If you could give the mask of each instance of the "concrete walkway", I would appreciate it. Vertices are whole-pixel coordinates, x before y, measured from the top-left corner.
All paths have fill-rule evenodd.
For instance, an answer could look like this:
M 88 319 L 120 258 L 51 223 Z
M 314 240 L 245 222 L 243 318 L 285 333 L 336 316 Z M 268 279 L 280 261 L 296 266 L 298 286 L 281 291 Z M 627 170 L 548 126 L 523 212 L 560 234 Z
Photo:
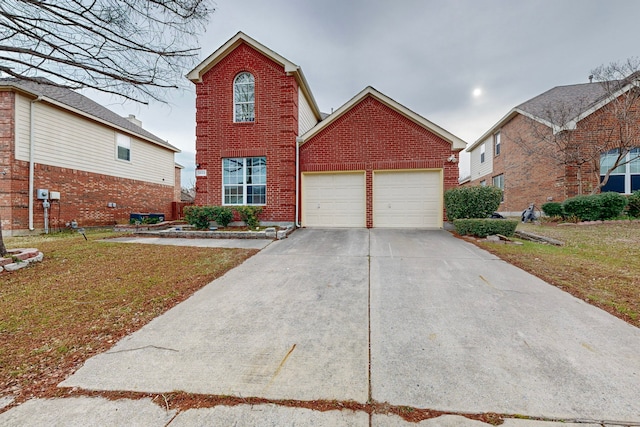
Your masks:
M 288 239 L 271 243 L 265 249 L 109 350 L 91 359 L 60 386 L 90 390 L 162 393 L 181 391 L 193 393 L 299 401 L 313 400 L 371 402 L 442 411 L 452 414 L 424 421 L 419 426 L 487 426 L 459 414 L 494 412 L 507 415 L 505 426 L 561 425 L 557 421 L 618 425 L 640 425 L 640 330 L 545 283 L 444 231 L 390 230 L 301 230 L 296 231 Z M 109 425 L 190 426 L 195 425 L 414 426 L 397 416 L 346 410 L 321 412 L 272 404 L 224 406 L 178 412 L 150 399 L 109 401 L 102 398 L 79 397 L 66 399 L 32 400 L 0 415 L 0 425 Z

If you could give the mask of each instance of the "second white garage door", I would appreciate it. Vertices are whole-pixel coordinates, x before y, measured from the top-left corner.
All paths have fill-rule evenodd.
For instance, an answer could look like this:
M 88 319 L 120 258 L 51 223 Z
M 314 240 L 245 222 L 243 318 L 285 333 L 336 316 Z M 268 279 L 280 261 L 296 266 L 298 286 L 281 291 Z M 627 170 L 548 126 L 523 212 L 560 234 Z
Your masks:
M 374 190 L 373 199 L 373 227 L 408 228 L 442 228 L 442 181 L 440 171 L 435 171 L 382 171 L 374 172 L 373 186 Z
M 320 174 L 304 173 L 302 179 L 302 225 L 309 227 L 365 227 L 365 176 L 363 171 L 356 173 L 324 173 Z

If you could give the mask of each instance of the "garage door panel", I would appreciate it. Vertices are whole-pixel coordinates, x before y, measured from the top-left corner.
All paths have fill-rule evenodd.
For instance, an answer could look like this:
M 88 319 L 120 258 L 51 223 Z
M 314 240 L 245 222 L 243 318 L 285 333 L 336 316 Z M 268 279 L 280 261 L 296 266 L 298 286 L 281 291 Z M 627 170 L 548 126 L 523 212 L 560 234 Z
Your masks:
M 409 228 L 440 228 L 442 224 L 442 185 L 439 171 L 387 171 L 374 173 L 374 191 L 373 214 L 374 227 Z
M 303 174 L 303 196 L 302 207 L 303 211 L 302 218 L 304 226 L 313 227 L 365 227 L 365 182 L 364 173 L 330 173 L 328 174 Z

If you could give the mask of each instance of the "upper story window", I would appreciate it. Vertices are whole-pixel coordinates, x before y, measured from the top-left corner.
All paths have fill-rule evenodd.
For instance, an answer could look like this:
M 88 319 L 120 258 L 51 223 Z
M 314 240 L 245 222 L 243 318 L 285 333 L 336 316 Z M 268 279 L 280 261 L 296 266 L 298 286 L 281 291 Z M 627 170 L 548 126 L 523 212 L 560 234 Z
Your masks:
M 234 122 L 254 122 L 255 118 L 255 85 L 253 75 L 247 72 L 244 72 L 237 75 L 234 81 Z
M 484 163 L 485 161 L 485 152 L 486 148 L 484 142 L 480 147 L 480 163 Z
M 501 144 L 501 134 L 502 133 L 498 132 L 494 134 L 494 155 L 497 156 L 500 154 Z
M 117 159 L 127 161 L 131 161 L 131 146 L 130 137 L 124 134 L 116 133 Z

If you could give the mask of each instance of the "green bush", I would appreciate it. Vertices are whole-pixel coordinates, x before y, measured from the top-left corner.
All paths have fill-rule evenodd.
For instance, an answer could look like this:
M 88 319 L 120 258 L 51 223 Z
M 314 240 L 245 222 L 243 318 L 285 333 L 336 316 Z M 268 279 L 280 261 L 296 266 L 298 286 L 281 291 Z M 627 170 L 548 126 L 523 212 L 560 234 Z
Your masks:
M 258 206 L 238 206 L 234 208 L 238 213 L 242 219 L 249 228 L 254 229 L 260 225 L 260 222 L 258 218 L 259 215 L 262 211 L 262 207 Z
M 214 211 L 213 207 L 209 206 L 197 206 L 191 205 L 184 208 L 184 213 L 185 219 L 188 223 L 192 225 L 197 229 L 208 229 L 209 227 L 210 221 L 212 221 L 214 216 Z
M 601 193 L 603 194 L 591 195 L 586 195 L 576 196 L 568 199 L 563 202 L 562 206 L 566 216 L 574 216 L 582 221 L 588 221 L 605 220 L 615 218 L 621 215 L 627 203 L 627 199 L 622 194 L 611 192 Z
M 234 213 L 232 208 L 224 206 L 217 206 L 213 208 L 212 217 L 218 226 L 223 227 L 227 227 L 233 220 Z
M 636 191 L 631 194 L 628 198 L 628 214 L 633 217 L 637 218 L 640 217 L 640 191 Z
M 612 192 L 605 192 L 596 196 L 600 199 L 601 208 L 600 217 L 599 219 L 604 220 L 613 219 L 619 217 L 623 213 L 624 209 L 627 205 L 628 201 L 626 197 L 620 193 Z
M 487 237 L 485 236 L 500 234 L 506 236 L 513 236 L 519 221 L 514 220 L 494 219 L 485 219 L 458 219 L 453 221 L 456 232 L 461 235 L 471 235 L 479 237 Z
M 502 192 L 499 188 L 491 186 L 474 186 L 470 187 L 459 187 L 446 191 L 444 195 L 444 202 L 448 220 L 453 221 L 457 219 L 470 218 L 486 218 L 496 211 L 499 206 L 502 199 Z
M 542 205 L 541 208 L 544 214 L 549 217 L 560 217 L 564 216 L 564 213 L 563 208 L 561 203 L 557 202 L 549 202 Z

